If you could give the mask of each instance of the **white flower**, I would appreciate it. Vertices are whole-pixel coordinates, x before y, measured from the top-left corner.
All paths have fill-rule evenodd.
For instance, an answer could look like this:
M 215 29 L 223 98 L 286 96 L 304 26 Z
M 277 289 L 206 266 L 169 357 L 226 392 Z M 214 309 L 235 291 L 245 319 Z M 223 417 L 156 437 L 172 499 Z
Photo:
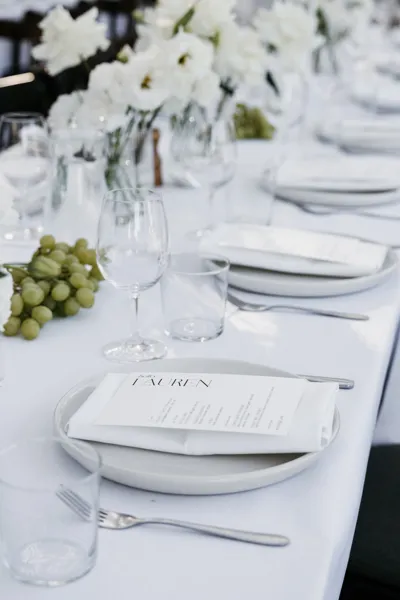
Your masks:
M 115 102 L 111 95 L 106 91 L 89 90 L 82 95 L 83 100 L 75 116 L 75 123 L 77 128 L 84 129 L 104 130 L 110 132 L 126 125 L 128 120 L 127 112 L 128 108 L 126 104 L 122 102 Z
M 233 10 L 237 0 L 198 0 L 194 5 L 194 14 L 188 26 L 190 31 L 200 36 L 209 37 L 216 35 L 220 28 L 224 26 L 226 23 L 233 22 L 234 20 Z
M 39 24 L 42 31 L 41 43 L 32 50 L 33 57 L 37 60 L 46 62 L 48 71 L 51 75 L 55 75 L 66 69 L 77 65 L 93 55 L 99 50 L 106 50 L 110 42 L 105 38 L 106 25 L 96 21 L 98 14 L 98 8 L 93 8 L 74 20 L 68 11 L 61 6 L 54 8 Z
M 159 48 L 152 47 L 148 51 L 135 54 L 125 66 L 129 84 L 127 91 L 130 101 L 130 106 L 134 109 L 140 111 L 153 111 L 161 107 L 172 94 L 170 79 L 171 75 L 164 67 L 165 57 L 162 56 Z
M 0 276 L 0 331 L 4 331 L 4 325 L 8 320 L 11 314 L 11 298 L 13 294 L 13 281 L 12 277 L 8 273 L 4 275 L 1 271 Z
M 168 85 L 170 89 L 170 95 L 182 100 L 189 99 L 196 83 L 201 79 L 209 75 L 212 69 L 214 57 L 214 50 L 212 44 L 192 34 L 181 31 L 170 40 L 163 43 L 160 47 L 160 60 L 164 63 L 159 65 L 168 79 Z
M 49 112 L 48 122 L 50 127 L 52 130 L 63 129 L 68 129 L 74 121 L 76 113 L 82 102 L 81 92 L 74 92 L 72 93 L 59 96 L 52 106 Z
M 192 92 L 192 99 L 205 108 L 209 108 L 215 105 L 221 93 L 220 84 L 220 80 L 217 74 L 211 71 L 207 75 L 197 81 Z
M 319 46 L 322 40 L 317 34 L 317 21 L 315 13 L 310 13 L 303 6 L 280 0 L 275 2 L 271 9 L 260 8 L 256 15 L 254 21 L 254 26 L 263 42 L 269 46 L 272 46 L 277 53 L 284 68 L 292 69 L 303 68 L 310 57 L 313 50 Z
M 129 86 L 130 72 L 127 65 L 118 61 L 110 63 L 103 63 L 94 68 L 90 75 L 89 80 L 88 90 L 94 94 L 100 94 L 107 93 L 112 103 L 122 105 L 129 105 Z
M 268 65 L 267 54 L 257 32 L 249 27 L 241 27 L 232 22 L 227 24 L 220 29 L 219 42 L 216 49 L 215 69 L 223 81 L 229 81 L 230 85 L 236 86 L 242 83 L 252 85 L 257 85 L 263 81 Z

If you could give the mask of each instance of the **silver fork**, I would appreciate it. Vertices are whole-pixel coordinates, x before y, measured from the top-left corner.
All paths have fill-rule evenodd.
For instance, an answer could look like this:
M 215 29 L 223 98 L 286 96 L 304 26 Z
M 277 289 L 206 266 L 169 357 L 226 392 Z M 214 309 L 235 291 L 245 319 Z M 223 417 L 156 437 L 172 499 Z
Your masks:
M 283 305 L 277 304 L 267 305 L 256 303 L 247 302 L 240 299 L 228 292 L 228 301 L 242 311 L 253 312 L 284 311 L 298 311 L 303 313 L 350 320 L 365 321 L 369 320 L 369 316 L 364 314 L 343 312 L 328 310 L 305 307 L 297 305 Z
M 223 538 L 260 545 L 281 547 L 289 544 L 290 540 L 285 536 L 274 534 L 259 533 L 199 524 L 177 520 L 158 518 L 139 518 L 134 516 L 113 511 L 99 509 L 98 514 L 98 523 L 100 527 L 115 530 L 126 529 L 147 524 L 155 524 L 168 525 L 196 531 L 213 536 Z M 93 520 L 93 507 L 77 493 L 64 487 L 57 491 L 57 497 L 76 514 L 84 520 L 89 521 Z

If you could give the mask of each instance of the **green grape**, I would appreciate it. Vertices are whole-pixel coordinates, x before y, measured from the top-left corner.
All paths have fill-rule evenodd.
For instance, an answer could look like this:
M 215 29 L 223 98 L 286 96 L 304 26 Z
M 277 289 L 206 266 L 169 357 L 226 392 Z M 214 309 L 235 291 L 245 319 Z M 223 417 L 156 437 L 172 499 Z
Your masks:
M 51 296 L 47 296 L 43 302 L 42 304 L 46 307 L 53 311 L 56 309 L 56 302 Z
M 94 265 L 90 271 L 90 276 L 100 281 L 104 280 L 104 278 L 97 264 L 95 266 Z
M 88 246 L 88 241 L 84 238 L 79 238 L 75 243 L 74 250 L 81 248 L 86 249 Z
M 72 266 L 73 264 L 81 266 L 77 257 L 73 254 L 68 254 L 65 259 L 64 264 L 68 266 Z
M 32 313 L 32 318 L 36 321 L 42 326 L 52 319 L 53 317 L 52 311 L 47 307 L 42 305 L 43 306 L 37 306 L 33 308 Z
M 65 252 L 64 252 L 61 250 L 54 250 L 49 254 L 49 258 L 62 265 L 64 263 L 66 256 Z
M 26 305 L 31 307 L 40 305 L 43 302 L 45 295 L 43 291 L 39 286 L 35 285 L 30 285 L 24 287 L 21 294 L 23 300 Z
M 22 312 L 24 307 L 24 302 L 20 294 L 14 294 L 11 299 L 11 312 L 12 316 L 18 317 Z
M 11 273 L 14 283 L 19 284 L 28 276 L 28 272 L 25 270 L 21 268 L 11 268 Z
M 86 277 L 90 274 L 88 272 L 87 270 L 84 265 L 83 265 L 78 262 L 79 263 L 74 263 L 69 266 L 69 270 L 71 274 L 75 273 L 79 273 Z
M 86 264 L 87 264 L 93 267 L 97 265 L 97 261 L 96 252 L 94 249 L 88 249 L 87 252 L 87 260 Z
M 74 316 L 78 313 L 80 309 L 80 305 L 76 299 L 74 298 L 69 298 L 65 301 L 64 306 L 64 314 L 67 316 Z
M 99 288 L 99 281 L 96 279 L 92 277 L 90 277 L 88 281 L 92 283 L 92 286 L 91 286 L 94 292 L 97 292 Z
M 50 292 L 51 286 L 50 282 L 49 282 L 45 280 L 39 280 L 37 283 L 37 284 L 43 291 L 46 297 Z
M 69 281 L 72 286 L 77 289 L 84 288 L 88 286 L 88 279 L 83 274 L 79 273 L 74 273 L 70 276 Z
M 48 257 L 40 256 L 34 260 L 30 267 L 31 272 L 33 276 L 39 279 L 46 278 L 58 277 L 61 272 L 61 265 L 55 261 Z
M 26 277 L 22 280 L 21 285 L 23 286 L 31 284 L 35 284 L 35 280 L 31 277 L 27 276 L 29 277 Z
M 89 279 L 88 278 L 86 287 L 94 292 L 95 292 L 95 284 L 93 283 L 93 279 Z
M 87 264 L 89 262 L 91 255 L 90 256 L 90 251 L 85 248 L 79 247 L 78 248 L 74 250 L 74 253 L 77 257 L 82 265 Z
M 51 292 L 51 297 L 57 302 L 62 302 L 68 298 L 70 294 L 70 287 L 64 282 L 58 282 L 53 288 Z
M 93 291 L 87 288 L 81 288 L 77 290 L 76 295 L 76 299 L 79 303 L 82 308 L 90 308 L 94 305 L 95 299 Z
M 70 247 L 67 243 L 61 242 L 55 244 L 55 250 L 59 250 L 63 251 L 66 255 L 70 252 Z
M 55 246 L 56 242 L 55 238 L 51 235 L 45 235 L 40 238 L 40 246 L 45 249 L 49 249 L 52 250 Z
M 16 336 L 20 328 L 21 323 L 21 319 L 15 316 L 11 316 L 8 320 L 6 324 L 4 326 L 4 334 L 7 336 Z
M 40 327 L 38 322 L 32 318 L 28 318 L 23 321 L 21 325 L 21 333 L 26 340 L 33 340 L 38 336 L 40 331 Z

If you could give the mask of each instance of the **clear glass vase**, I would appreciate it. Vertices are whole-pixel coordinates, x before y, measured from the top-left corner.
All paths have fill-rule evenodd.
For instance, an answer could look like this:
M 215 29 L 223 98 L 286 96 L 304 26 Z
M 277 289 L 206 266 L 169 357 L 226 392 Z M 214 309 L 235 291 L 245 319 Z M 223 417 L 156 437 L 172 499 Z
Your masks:
M 85 132 L 71 129 L 64 131 L 58 131 L 53 134 L 54 157 L 53 172 L 53 181 L 49 215 L 47 220 L 49 231 L 59 239 L 71 243 L 80 238 L 86 238 L 90 244 L 95 244 L 98 221 L 100 214 L 102 201 L 106 188 L 105 176 L 106 170 L 106 140 L 105 135 L 97 131 L 91 131 Z

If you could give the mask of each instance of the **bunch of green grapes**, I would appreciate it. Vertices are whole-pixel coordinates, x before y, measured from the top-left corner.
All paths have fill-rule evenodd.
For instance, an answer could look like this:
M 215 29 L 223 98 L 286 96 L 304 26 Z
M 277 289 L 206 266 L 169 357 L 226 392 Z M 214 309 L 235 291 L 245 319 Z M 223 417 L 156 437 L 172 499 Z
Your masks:
M 78 239 L 73 247 L 63 242 L 57 243 L 53 235 L 45 235 L 40 240 L 40 245 L 33 255 L 30 263 L 23 267 L 9 267 L 14 283 L 14 291 L 11 301 L 11 315 L 4 327 L 4 333 L 8 336 L 14 336 L 20 333 L 27 340 L 34 340 L 39 334 L 40 328 L 55 317 L 67 317 L 76 315 L 82 309 L 89 309 L 94 305 L 95 299 L 94 293 L 99 289 L 99 283 L 103 278 L 97 264 L 95 250 L 88 248 L 88 242 L 84 239 Z

